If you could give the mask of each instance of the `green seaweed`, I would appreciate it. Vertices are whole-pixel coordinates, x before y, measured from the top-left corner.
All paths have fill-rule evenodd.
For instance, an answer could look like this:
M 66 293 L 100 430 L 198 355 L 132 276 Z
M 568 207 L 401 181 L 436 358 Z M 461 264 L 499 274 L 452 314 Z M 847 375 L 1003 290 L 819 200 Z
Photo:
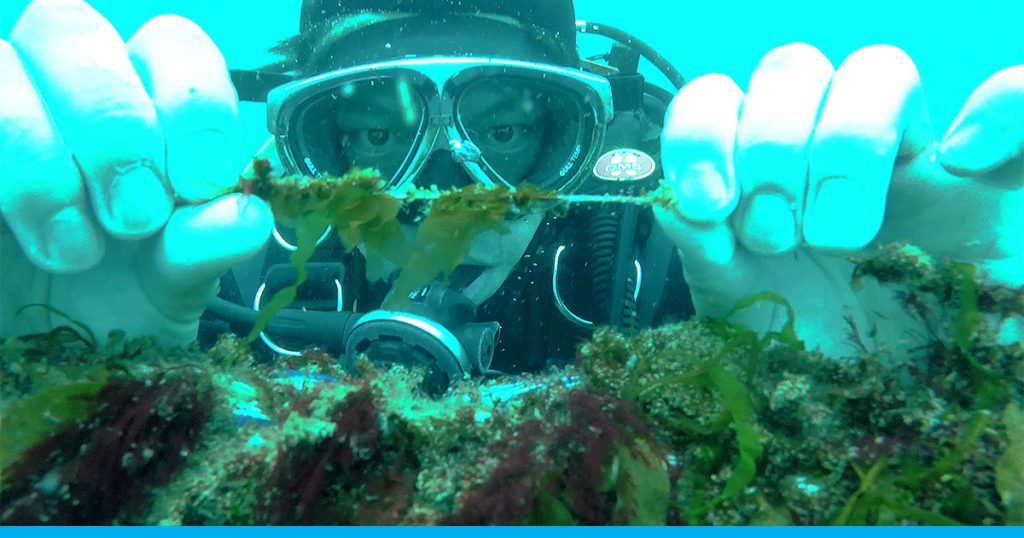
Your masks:
M 656 456 L 651 446 L 641 440 L 632 447 L 616 445 L 615 456 L 618 465 L 611 466 L 618 471 L 615 480 L 616 504 L 614 510 L 617 515 L 617 520 L 627 525 L 665 525 L 668 513 L 671 484 L 664 461 Z
M 996 488 L 1001 498 L 1005 513 L 1006 525 L 1024 525 L 1024 409 L 1019 405 L 1009 404 L 1004 411 L 1002 419 L 1002 424 L 1006 432 L 1007 446 L 1005 450 L 999 457 L 994 467 Z
M 106 371 L 102 369 L 94 369 L 91 375 L 83 377 L 83 381 L 75 381 L 51 386 L 27 396 L 4 409 L 2 434 L 0 434 L 0 472 L 4 471 L 15 462 L 23 451 L 65 426 L 86 418 L 95 408 L 97 403 L 93 398 L 106 382 Z
M 960 514 L 979 514 L 986 510 L 971 497 L 967 483 L 957 488 L 956 480 L 964 480 L 954 474 L 962 463 L 977 447 L 978 440 L 991 424 L 991 418 L 985 413 L 977 413 L 965 427 L 966 431 L 949 450 L 930 464 L 921 464 L 919 455 L 911 454 L 894 463 L 886 458 L 879 458 L 865 473 L 855 463 L 853 467 L 860 479 L 860 485 L 847 501 L 832 523 L 836 525 L 865 525 L 886 524 L 886 518 L 908 518 L 923 524 L 938 525 L 963 525 L 963 522 L 938 512 L 925 510 L 913 506 L 913 493 L 925 490 L 942 480 L 953 483 L 945 485 L 960 493 L 946 496 L 940 506 L 950 512 Z M 956 510 L 950 508 L 959 502 Z
M 833 525 L 867 524 L 867 512 L 880 501 L 876 492 L 878 488 L 877 483 L 879 475 L 886 469 L 888 463 L 886 459 L 882 458 L 874 462 L 867 471 L 863 471 L 858 465 L 852 465 L 860 480 L 860 484 L 857 489 L 849 498 L 833 521 Z
M 276 292 L 262 308 L 252 329 L 246 338 L 246 342 L 253 342 L 277 313 L 288 306 L 295 298 L 298 288 L 305 282 L 307 273 L 305 264 L 313 254 L 316 246 L 317 240 L 326 230 L 329 224 L 323 214 L 316 213 L 309 213 L 298 217 L 296 222 L 297 248 L 289 256 L 289 260 L 296 270 L 296 282 Z
M 572 516 L 571 512 L 563 501 L 543 489 L 541 489 L 533 500 L 529 514 L 523 522 L 523 525 L 536 526 L 568 526 L 577 525 L 578 523 Z
M 767 302 L 781 306 L 785 309 L 787 318 L 781 329 L 777 331 L 768 331 L 760 338 L 760 348 L 763 349 L 772 342 L 777 342 L 798 350 L 804 350 L 804 344 L 796 335 L 795 327 L 796 315 L 791 305 L 784 297 L 772 292 L 765 291 L 753 294 L 741 299 L 723 316 L 722 321 L 727 322 L 741 311 L 756 305 Z M 726 329 L 724 334 L 731 340 L 744 333 L 753 333 L 747 327 L 734 323 L 727 323 L 724 328 Z M 721 332 L 723 327 L 719 323 Z
M 975 281 L 976 268 L 971 264 L 963 262 L 950 262 L 949 267 L 953 284 L 959 300 L 959 308 L 953 321 L 952 336 L 954 341 L 965 355 L 970 355 L 973 337 L 976 333 L 981 321 L 978 305 L 977 293 Z
M 93 331 L 86 324 L 74 319 L 62 311 L 50 305 L 39 303 L 31 303 L 23 306 L 19 308 L 15 315 L 19 315 L 26 310 L 32 308 L 41 308 L 51 314 L 54 314 L 66 320 L 67 324 L 60 326 L 72 331 L 83 341 L 94 347 L 98 346 L 98 341 Z
M 432 201 L 427 214 L 417 229 L 415 245 L 409 259 L 402 269 L 385 304 L 384 308 L 398 308 L 406 303 L 409 294 L 439 277 L 445 280 L 468 254 L 472 240 L 477 234 L 489 230 L 507 233 L 504 223 L 510 209 L 506 188 L 487 189 L 479 185 L 459 191 L 449 191 Z
M 520 185 L 515 191 L 502 186 L 487 187 L 477 184 L 458 190 L 446 191 L 430 202 L 427 214 L 417 229 L 415 244 L 394 285 L 391 293 L 385 303 L 385 308 L 398 308 L 406 302 L 409 294 L 439 277 L 444 280 L 464 261 L 469 252 L 473 239 L 481 233 L 492 230 L 503 234 L 508 232 L 505 223 L 510 216 L 524 209 L 533 201 L 554 199 L 554 191 L 543 191 L 531 185 Z
M 947 516 L 911 505 L 911 497 L 908 491 L 897 488 L 893 480 L 884 473 L 892 467 L 886 458 L 878 459 L 866 472 L 855 466 L 860 482 L 859 486 L 833 521 L 833 525 L 876 525 L 891 521 L 909 520 L 927 525 L 958 526 L 964 523 Z
M 711 367 L 708 372 L 708 379 L 721 393 L 724 405 L 731 415 L 734 427 L 739 451 L 736 466 L 730 475 L 719 498 L 719 502 L 735 494 L 745 487 L 755 477 L 757 462 L 763 451 L 756 423 L 756 417 L 750 402 L 747 387 L 720 364 Z
M 302 177 L 274 178 L 268 161 L 256 159 L 253 164 L 253 177 L 242 181 L 241 189 L 245 192 L 255 194 L 267 200 L 277 222 L 294 227 L 297 235 L 296 249 L 288 258 L 296 271 L 296 281 L 289 286 L 277 291 L 262 308 L 255 324 L 246 340 L 252 342 L 280 310 L 286 308 L 294 299 L 306 276 L 305 264 L 313 254 L 320 238 L 329 226 L 333 228 L 344 246 L 350 251 L 360 244 L 366 244 L 371 254 L 401 264 L 406 261 L 408 249 L 396 218 L 400 208 L 400 200 L 380 192 L 383 180 L 377 172 L 371 169 L 354 169 L 343 177 L 307 178 Z
M 882 458 L 873 463 L 867 471 L 862 470 L 858 465 L 853 465 L 861 483 L 844 505 L 831 524 L 838 526 L 853 525 L 860 526 L 886 524 L 895 521 L 908 520 L 927 525 L 958 526 L 965 523 L 943 514 L 913 506 L 912 490 L 898 487 L 897 482 L 887 472 L 901 467 L 892 465 L 888 459 Z
M 311 256 L 318 240 L 328 226 L 332 226 L 346 250 L 351 251 L 361 245 L 365 246 L 368 267 L 380 268 L 384 259 L 401 269 L 384 308 L 401 308 L 409 294 L 437 278 L 446 279 L 468 254 L 472 241 L 478 234 L 490 230 L 506 233 L 505 220 L 534 201 L 554 201 L 556 193 L 523 184 L 513 190 L 502 186 L 490 188 L 475 184 L 466 188 L 447 191 L 408 191 L 405 199 L 383 191 L 384 179 L 374 169 L 354 169 L 341 178 L 274 178 L 267 161 L 255 160 L 253 168 L 253 177 L 242 180 L 241 190 L 267 199 L 278 222 L 295 227 L 298 236 L 297 249 L 289 258 L 297 273 L 296 282 L 277 292 L 262 309 L 246 341 L 252 342 L 278 312 L 293 301 L 298 288 L 305 280 L 304 264 Z M 428 206 L 412 244 L 407 240 L 397 219 L 403 203 L 420 199 L 428 200 Z
M 731 424 L 734 430 L 737 448 L 734 467 L 729 473 L 721 492 L 704 503 L 694 503 L 687 511 L 687 519 L 692 522 L 699 521 L 706 513 L 738 493 L 750 484 L 756 476 L 758 462 L 764 450 L 758 430 L 756 414 L 752 405 L 748 386 L 736 376 L 728 371 L 721 361 L 716 361 L 702 371 L 686 375 L 663 378 L 660 386 L 653 386 L 656 391 L 678 383 L 696 383 L 717 392 L 725 412 L 713 420 L 710 427 L 704 426 L 693 420 L 675 418 L 672 425 L 702 436 L 718 434 L 727 426 Z
M 898 484 L 906 487 L 919 488 L 927 481 L 934 481 L 955 470 L 969 454 L 976 444 L 980 437 L 991 424 L 992 420 L 988 414 L 981 412 L 977 412 L 966 426 L 966 433 L 942 456 L 927 467 L 921 468 L 913 459 L 909 460 L 902 465 L 903 470 L 902 475 L 896 479 Z

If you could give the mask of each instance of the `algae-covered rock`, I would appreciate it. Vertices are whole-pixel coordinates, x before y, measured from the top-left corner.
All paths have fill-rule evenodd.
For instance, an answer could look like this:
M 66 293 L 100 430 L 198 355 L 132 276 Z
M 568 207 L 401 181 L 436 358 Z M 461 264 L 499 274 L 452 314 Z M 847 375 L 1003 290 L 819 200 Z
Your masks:
M 864 262 L 856 275 L 896 282 L 917 298 L 907 308 L 940 303 L 943 308 L 915 310 L 937 329 L 916 361 L 896 360 L 879 353 L 841 362 L 804 349 L 790 334 L 758 335 L 724 321 L 699 318 L 632 334 L 600 329 L 580 348 L 574 366 L 524 376 L 467 380 L 434 397 L 421 390 L 424 371 L 376 367 L 360 359 L 354 373 L 341 368 L 335 357 L 314 351 L 270 365 L 256 360 L 242 339 L 225 335 L 210 349 L 161 350 L 151 339 L 127 339 L 115 333 L 100 347 L 68 330 L 3 342 L 0 391 L 5 456 L 1 519 L 6 523 L 229 524 L 1005 524 L 1022 523 L 1024 440 L 1024 345 L 998 341 L 993 324 L 1021 313 L 1021 291 L 988 287 L 977 275 L 940 260 L 911 256 L 901 247 Z M 761 294 L 746 303 L 782 300 Z

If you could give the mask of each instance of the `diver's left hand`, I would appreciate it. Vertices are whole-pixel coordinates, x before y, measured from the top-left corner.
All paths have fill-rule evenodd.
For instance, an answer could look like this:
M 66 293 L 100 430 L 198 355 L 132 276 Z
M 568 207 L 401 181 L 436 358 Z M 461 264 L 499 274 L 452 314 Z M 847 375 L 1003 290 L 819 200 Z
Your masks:
M 667 114 L 662 153 L 666 177 L 678 200 L 676 207 L 655 210 L 659 220 L 680 248 L 685 273 L 698 313 L 722 317 L 742 298 L 765 290 L 780 294 L 795 308 L 797 333 L 809 346 L 838 357 L 857 352 L 849 333 L 855 325 L 868 345 L 902 349 L 919 342 L 907 342 L 909 317 L 898 322 L 899 308 L 890 292 L 871 285 L 858 292 L 849 287 L 853 267 L 847 255 L 893 241 L 909 242 L 936 256 L 973 262 L 993 283 L 1024 286 L 1024 65 L 1003 69 L 979 85 L 939 143 L 933 136 L 915 64 L 903 51 L 890 46 L 870 46 L 851 54 L 836 70 L 815 47 L 792 43 L 769 52 L 755 69 L 746 96 L 728 76 L 707 75 L 694 80 L 678 93 Z M 758 332 L 780 328 L 786 314 L 774 305 L 763 305 L 743 311 L 738 319 Z M 873 341 L 866 337 L 873 327 L 881 329 Z
M 193 22 L 175 15 L 155 16 L 126 41 L 106 18 L 83 0 L 32 0 L 16 22 L 8 40 L 0 39 L 0 338 L 38 333 L 70 324 L 103 340 L 115 328 L 133 336 L 151 335 L 164 345 L 185 345 L 196 339 L 201 314 L 216 295 L 221 274 L 259 251 L 271 235 L 274 221 L 269 206 L 254 196 L 227 194 L 239 181 L 234 161 L 239 135 L 238 102 L 223 55 L 206 33 Z

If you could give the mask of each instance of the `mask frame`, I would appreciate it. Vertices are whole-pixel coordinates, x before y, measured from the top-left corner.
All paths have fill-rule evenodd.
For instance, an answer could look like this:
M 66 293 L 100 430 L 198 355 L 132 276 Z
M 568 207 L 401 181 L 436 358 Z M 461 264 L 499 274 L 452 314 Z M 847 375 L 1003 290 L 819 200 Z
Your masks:
M 614 115 L 610 83 L 606 78 L 579 70 L 546 64 L 500 58 L 426 57 L 376 63 L 340 69 L 285 84 L 270 91 L 268 95 L 268 129 L 275 135 L 279 156 L 288 173 L 313 176 L 323 175 L 310 157 L 311 151 L 303 147 L 300 119 L 304 110 L 313 101 L 337 91 L 346 85 L 376 79 L 405 81 L 424 101 L 423 124 L 419 128 L 408 157 L 388 180 L 386 189 L 401 190 L 412 183 L 433 153 L 439 150 L 449 151 L 473 181 L 489 186 L 504 185 L 514 189 L 514 182 L 507 181 L 483 158 L 468 135 L 456 109 L 463 91 L 474 82 L 496 76 L 516 77 L 577 97 L 582 116 L 570 152 L 556 171 L 559 177 L 533 183 L 565 193 L 574 192 L 586 180 L 603 144 L 606 127 Z

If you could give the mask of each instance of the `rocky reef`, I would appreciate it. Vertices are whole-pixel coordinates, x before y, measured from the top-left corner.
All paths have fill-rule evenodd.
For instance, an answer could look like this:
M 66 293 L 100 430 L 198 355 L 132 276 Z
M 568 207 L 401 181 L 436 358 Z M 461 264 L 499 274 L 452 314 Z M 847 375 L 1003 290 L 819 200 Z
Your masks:
M 1023 292 L 984 285 L 966 264 L 932 262 L 906 246 L 894 246 L 862 261 L 855 276 L 900 285 L 907 304 L 931 329 L 916 361 L 895 361 L 882 350 L 843 362 L 805 351 L 790 329 L 760 336 L 722 320 L 698 319 L 629 335 L 602 328 L 579 351 L 575 366 L 532 375 L 462 382 L 435 399 L 420 391 L 424 372 L 357 363 L 358 372 L 343 371 L 334 357 L 315 351 L 274 364 L 258 363 L 242 340 L 226 335 L 211 349 L 163 350 L 147 339 L 128 340 L 114 332 L 102 346 L 71 327 L 27 338 L 9 338 L 0 347 L 2 426 L 0 433 L 0 521 L 4 524 L 587 524 L 711 524 L 882 524 L 979 525 L 1024 524 L 1024 344 L 998 341 L 995 328 L 1008 318 L 1024 316 Z

